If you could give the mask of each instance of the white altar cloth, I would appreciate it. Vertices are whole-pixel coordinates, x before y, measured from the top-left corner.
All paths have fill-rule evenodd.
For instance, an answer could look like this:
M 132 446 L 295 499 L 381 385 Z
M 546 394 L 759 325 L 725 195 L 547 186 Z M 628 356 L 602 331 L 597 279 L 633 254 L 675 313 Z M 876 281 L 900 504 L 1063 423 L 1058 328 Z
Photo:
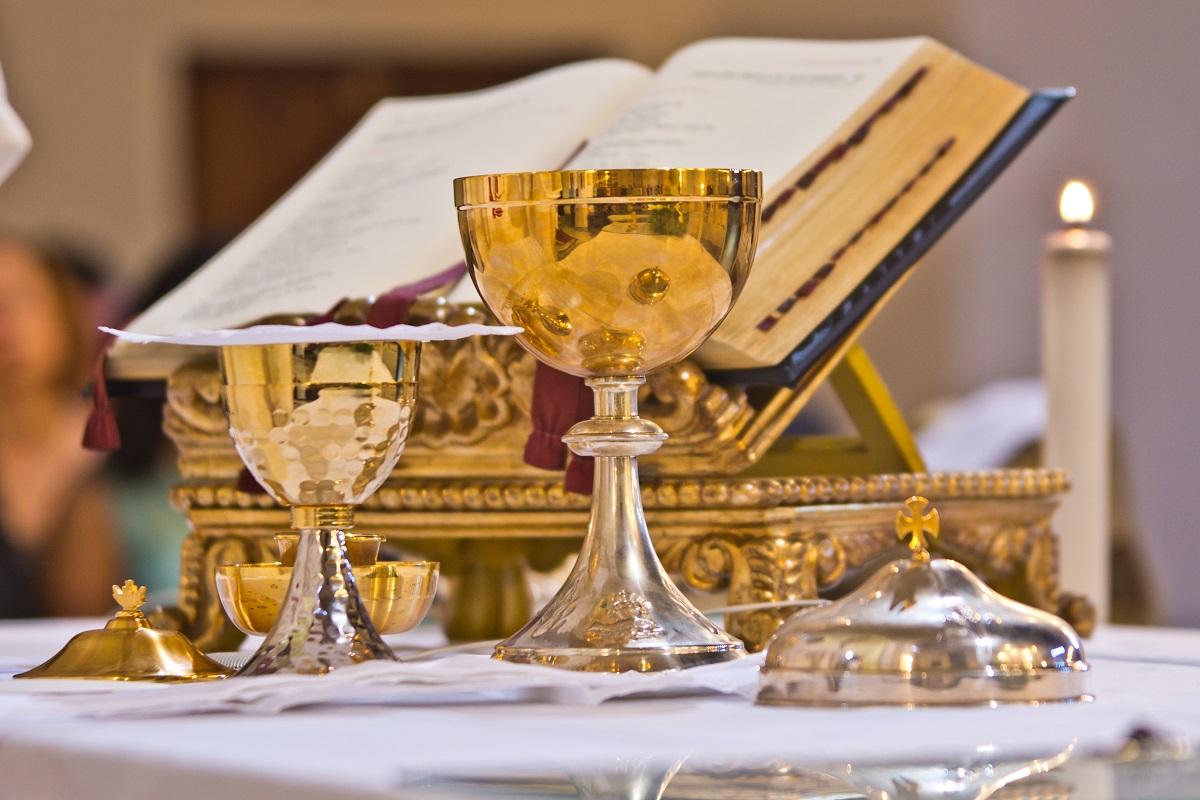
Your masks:
M 589 706 L 569 692 L 558 702 L 519 700 L 481 702 L 449 693 L 404 698 L 390 688 L 349 702 L 270 713 L 218 713 L 133 719 L 82 717 L 101 692 L 133 708 L 188 688 L 102 683 L 84 695 L 44 694 L 0 678 L 0 798 L 190 799 L 222 797 L 289 798 L 396 798 L 412 780 L 437 773 L 555 766 L 574 769 L 637 757 L 731 762 L 785 757 L 791 762 L 888 761 L 942 756 L 967 758 L 984 745 L 1002 754 L 1037 755 L 1074 745 L 1079 753 L 1111 750 L 1139 724 L 1200 743 L 1200 631 L 1105 627 L 1085 647 L 1094 702 L 989 708 L 895 709 L 798 709 L 755 706 L 737 693 L 622 699 Z M 12 672 L 51 656 L 73 632 L 98 626 L 96 621 L 0 623 L 0 665 Z M 489 663 L 476 656 L 481 671 Z

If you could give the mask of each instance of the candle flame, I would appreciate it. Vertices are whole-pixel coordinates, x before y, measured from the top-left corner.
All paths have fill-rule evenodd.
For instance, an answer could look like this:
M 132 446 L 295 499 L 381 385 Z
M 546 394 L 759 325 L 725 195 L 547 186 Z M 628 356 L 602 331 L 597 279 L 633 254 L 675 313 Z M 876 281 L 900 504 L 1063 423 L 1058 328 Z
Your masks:
M 1064 222 L 1069 225 L 1084 225 L 1090 221 L 1094 212 L 1094 205 L 1091 193 L 1086 185 L 1080 181 L 1070 181 L 1064 187 L 1060 201 L 1060 214 Z

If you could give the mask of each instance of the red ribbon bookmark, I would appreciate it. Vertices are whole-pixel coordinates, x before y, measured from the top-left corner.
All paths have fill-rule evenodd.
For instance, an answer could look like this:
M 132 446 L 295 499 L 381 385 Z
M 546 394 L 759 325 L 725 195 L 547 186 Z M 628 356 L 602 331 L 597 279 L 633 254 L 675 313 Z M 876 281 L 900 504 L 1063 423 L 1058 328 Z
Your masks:
M 104 371 L 107 347 L 104 347 L 98 357 L 92 389 L 93 406 L 86 424 L 82 441 L 83 446 L 90 450 L 106 452 L 120 449 L 120 439 L 115 417 L 110 405 Z
M 561 439 L 573 424 L 591 416 L 593 408 L 592 393 L 581 378 L 557 370 L 539 361 L 536 366 L 531 412 L 533 429 L 526 442 L 524 460 L 529 465 L 548 470 L 561 470 L 566 465 L 565 487 L 568 491 L 584 494 L 591 493 L 595 461 L 590 457 L 575 456 L 567 463 L 568 449 Z

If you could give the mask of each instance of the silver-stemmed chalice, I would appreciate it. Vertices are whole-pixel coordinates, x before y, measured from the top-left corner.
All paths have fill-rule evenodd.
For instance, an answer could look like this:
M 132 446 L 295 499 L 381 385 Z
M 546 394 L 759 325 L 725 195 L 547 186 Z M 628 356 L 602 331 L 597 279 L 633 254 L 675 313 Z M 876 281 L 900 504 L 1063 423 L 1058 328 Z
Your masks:
M 595 395 L 595 416 L 574 426 L 563 439 L 575 454 L 597 458 L 591 516 L 580 556 L 562 589 L 528 625 L 496 647 L 495 658 L 588 671 L 651 671 L 681 668 L 733 659 L 743 655 L 744 647 L 694 608 L 667 576 L 652 546 L 641 503 L 636 457 L 656 451 L 667 437 L 659 424 L 638 417 L 637 394 L 647 374 L 683 359 L 705 341 L 730 310 L 745 281 L 755 252 L 761 197 L 759 172 L 713 169 L 637 169 L 546 172 L 468 177 L 454 181 L 460 229 L 472 278 L 486 304 L 503 324 L 524 327 L 517 340 L 537 358 L 557 369 L 585 378 Z

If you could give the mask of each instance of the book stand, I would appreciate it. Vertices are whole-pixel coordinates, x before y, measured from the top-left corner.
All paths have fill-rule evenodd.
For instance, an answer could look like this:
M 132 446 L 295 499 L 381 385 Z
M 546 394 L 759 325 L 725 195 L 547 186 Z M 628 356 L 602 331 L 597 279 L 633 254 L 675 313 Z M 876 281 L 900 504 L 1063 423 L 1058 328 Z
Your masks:
M 855 343 L 836 364 L 826 379 L 858 433 L 858 436 L 813 434 L 801 436 L 781 436 L 756 464 L 741 474 L 745 476 L 836 474 L 841 475 L 860 475 L 894 473 L 924 473 L 925 465 L 912 434 L 889 391 L 863 347 Z

